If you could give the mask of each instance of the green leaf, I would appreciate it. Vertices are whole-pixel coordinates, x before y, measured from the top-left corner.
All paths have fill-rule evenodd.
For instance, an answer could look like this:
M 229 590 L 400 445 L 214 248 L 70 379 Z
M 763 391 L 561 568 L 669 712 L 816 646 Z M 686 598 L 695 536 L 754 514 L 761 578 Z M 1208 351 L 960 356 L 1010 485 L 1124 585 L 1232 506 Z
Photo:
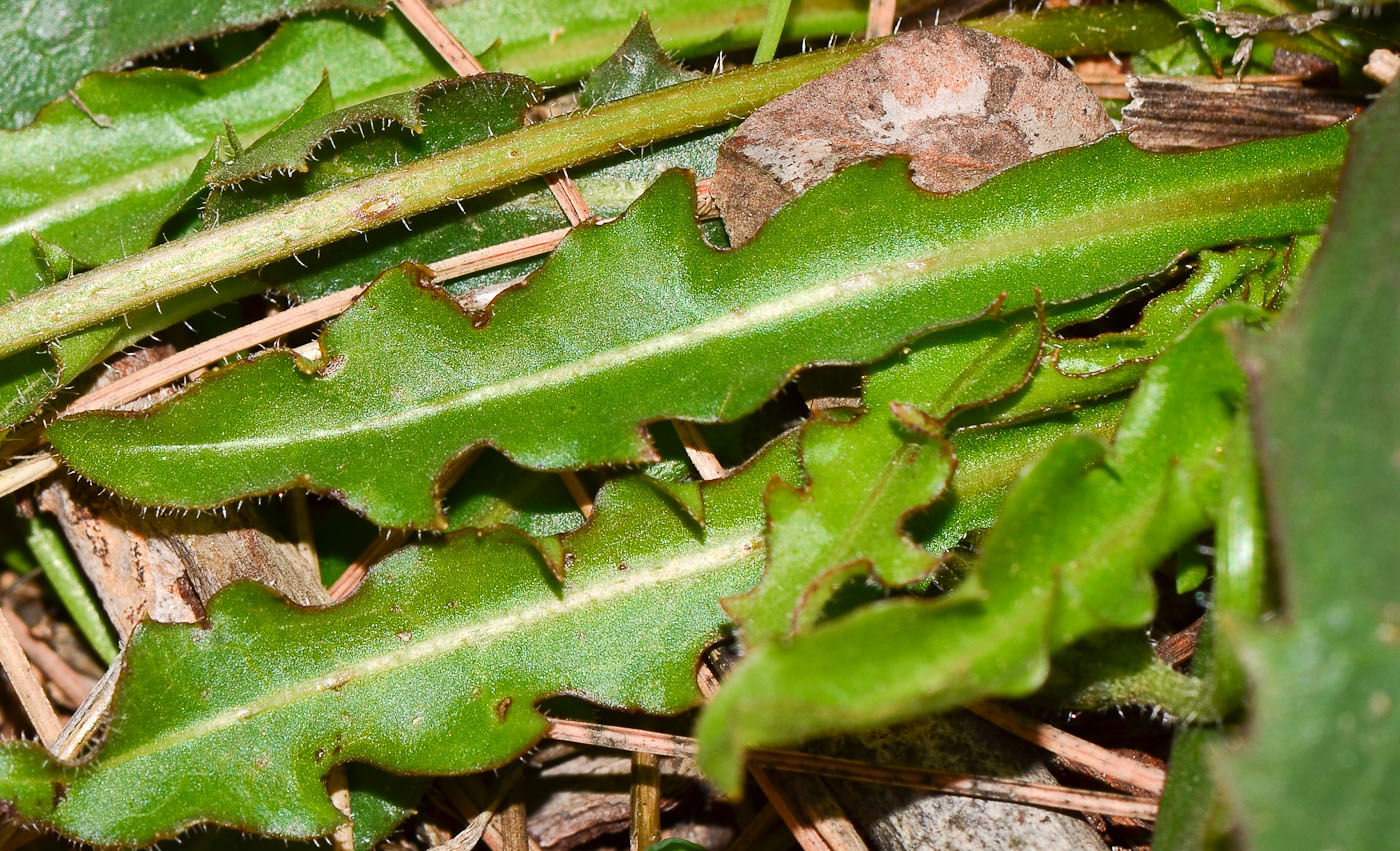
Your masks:
M 1357 123 L 1339 204 L 1307 279 L 1285 316 L 1248 351 L 1258 404 L 1255 428 L 1285 599 L 1283 623 L 1240 631 L 1240 653 L 1253 685 L 1253 703 L 1247 747 L 1222 759 L 1230 799 L 1237 804 L 1249 842 L 1260 847 L 1368 847 L 1393 841 L 1394 809 L 1388 805 L 1400 777 L 1400 600 L 1394 520 L 1400 500 L 1400 395 L 1393 391 L 1400 366 L 1400 291 L 1394 284 L 1400 229 L 1392 188 L 1400 160 L 1400 90 L 1392 85 Z
M 1062 373 L 1073 376 L 1091 375 L 1106 372 L 1129 362 L 1150 359 L 1164 350 L 1197 318 L 1244 280 L 1247 275 L 1262 268 L 1273 256 L 1274 252 L 1263 249 L 1242 247 L 1226 252 L 1207 251 L 1200 254 L 1197 268 L 1181 286 L 1154 299 L 1144 308 L 1142 317 L 1128 332 L 1105 334 L 1090 339 L 1065 341 L 1059 345 L 1054 365 Z
M 263 179 L 213 189 L 204 208 L 204 225 L 213 226 L 255 213 L 452 148 L 480 141 L 522 126 L 525 111 L 539 102 L 540 91 L 531 81 L 505 74 L 485 74 L 442 82 L 331 112 L 328 83 L 323 82 L 297 113 L 302 119 L 270 131 L 224 167 L 221 176 L 261 174 Z M 471 200 L 469 208 L 449 207 L 412 218 L 404 227 L 385 228 L 259 270 L 260 278 L 303 300 L 369 281 L 389 266 L 408 261 L 423 263 L 567 225 L 552 196 L 539 184 Z M 497 281 L 519 272 L 519 263 L 462 281 L 461 288 Z M 397 115 L 388 126 L 372 116 Z M 609 198 L 611 212 L 621 212 L 617 201 Z
M 701 76 L 696 72 L 689 71 L 678 64 L 666 53 L 657 41 L 646 14 L 644 13 L 615 52 L 588 75 L 581 83 L 578 99 L 579 107 L 586 109 L 595 105 L 671 85 Z
M 0 80 L 0 127 L 13 128 L 29 122 L 40 107 L 67 91 L 86 73 L 115 67 L 126 61 L 222 32 L 255 27 L 265 22 L 329 8 L 342 8 L 365 14 L 383 13 L 386 0 L 213 0 L 209 2 L 154 2 L 147 0 L 50 0 L 13 11 L 0 35 L 0 53 L 7 57 Z
M 762 568 L 762 485 L 773 475 L 796 479 L 796 459 L 790 445 L 774 449 L 729 479 L 706 485 L 707 523 L 703 531 L 638 476 L 612 481 L 600 492 L 591 524 L 556 541 L 569 567 L 566 581 L 557 584 L 532 543 L 514 533 L 467 533 L 442 544 L 410 547 L 376 565 L 353 598 L 323 610 L 298 609 L 257 584 L 234 584 L 210 600 L 208 626 L 144 623 L 133 636 L 104 744 L 94 758 L 77 765 L 56 764 L 33 742 L 0 744 L 0 794 L 23 818 L 43 821 L 71 837 L 97 844 L 142 844 L 203 821 L 292 838 L 310 838 L 332 832 L 342 819 L 331 804 L 321 778 L 333 764 L 362 762 L 400 773 L 461 774 L 501 765 L 542 737 L 548 723 L 534 707 L 544 697 L 566 693 L 614 707 L 673 714 L 699 702 L 694 670 L 701 650 L 721 636 L 726 620 L 717 600 L 749 588 Z
M 799 636 L 788 645 L 770 644 L 754 650 L 734 672 L 697 722 L 702 768 L 726 790 L 737 791 L 745 748 L 799 741 L 823 733 L 866 728 L 948 708 L 989 695 L 1020 696 L 1035 690 L 1045 679 L 1051 653 L 1097 631 L 1141 625 L 1155 613 L 1155 592 L 1149 571 L 1182 542 L 1208 526 L 1218 484 L 1218 453 L 1228 439 L 1245 384 L 1220 328 L 1244 308 L 1217 310 L 1149 368 L 1127 410 L 1111 448 L 1089 435 L 1065 438 L 1024 474 L 1008 496 L 995 528 L 983 540 L 976 570 L 951 593 L 933 601 L 911 598 L 879 602 Z
M 84 103 L 112 126 L 100 127 L 67 100 L 48 106 L 33 126 L 0 136 L 0 267 L 7 290 L 22 294 L 38 286 L 40 265 L 28 235 L 36 231 L 94 263 L 109 262 L 151 244 L 165 219 L 167 203 L 228 121 L 250 139 L 262 135 L 291 113 L 326 74 L 334 81 L 341 101 L 353 104 L 425 85 L 450 74 L 435 53 L 396 13 L 369 23 L 334 15 L 289 21 L 252 56 L 225 71 L 207 75 L 160 69 L 88 76 L 74 88 Z M 612 53 L 645 8 L 663 29 L 668 48 L 692 52 L 750 46 L 757 40 L 763 8 L 762 0 L 608 0 L 474 0 L 438 10 L 443 21 L 478 52 L 495 43 L 508 71 L 555 84 L 576 79 Z M 789 29 L 794 38 L 849 32 L 863 26 L 865 11 L 860 0 L 810 0 L 794 10 Z M 742 25 L 756 14 L 758 23 Z
M 1094 386 L 1086 384 L 1061 383 L 1055 405 L 1062 412 L 1015 425 L 965 429 L 954 433 L 951 439 L 958 465 L 946 494 L 910 523 L 911 533 L 933 553 L 943 553 L 957 545 L 969 532 L 993 526 L 1004 499 L 1022 469 L 1042 456 L 1063 437 L 1074 434 L 1094 435 L 1106 440 L 1113 436 L 1124 410 L 1123 397 L 1097 400 Z M 1032 383 L 1047 380 L 1043 372 L 1032 379 Z M 1074 391 L 1085 392 L 1075 402 Z
M 436 153 L 503 133 L 521 126 L 524 111 L 539 101 L 539 90 L 526 79 L 503 74 L 485 74 L 372 101 L 330 114 L 309 109 L 315 93 L 298 113 L 311 112 L 304 120 L 260 138 L 231 170 L 238 174 L 264 158 L 257 153 L 272 147 L 280 169 L 301 168 L 301 173 L 214 191 L 205 207 L 204 220 L 210 225 L 256 212 Z M 300 299 L 314 298 L 369 280 L 390 266 L 407 261 L 428 262 L 569 225 L 544 182 L 537 180 L 405 220 L 405 228 L 388 227 L 261 269 L 258 276 Z M 629 155 L 573 171 L 572 177 L 595 215 L 617 216 L 666 168 L 683 167 L 711 175 L 724 130 L 691 138 L 663 143 L 637 156 Z M 646 50 L 659 51 L 643 21 L 615 55 L 605 62 L 644 68 L 662 60 Z M 519 278 L 538 267 L 542 260 L 526 259 L 458 280 L 449 287 L 454 293 Z M 399 113 L 401 126 L 417 126 L 417 136 L 362 120 L 367 111 Z M 341 133 L 331 146 L 321 144 L 312 162 L 305 162 L 327 127 L 355 127 L 360 133 Z M 640 92 L 617 88 L 608 92 L 615 99 Z
M 396 14 L 368 24 L 333 16 L 289 21 L 254 55 L 223 72 L 207 75 L 157 69 L 88 76 L 74 88 L 83 103 L 102 119 L 103 127 L 66 99 L 47 107 L 34 125 L 14 133 L 0 133 L 0 275 L 10 296 L 21 296 L 45 285 L 48 273 L 30 237 L 31 232 L 96 266 L 151 246 L 168 219 L 204 184 L 198 160 L 229 122 L 256 138 L 292 112 L 323 75 L 331 75 L 345 100 L 353 103 L 411 89 L 445 75 L 441 61 Z M 497 40 L 513 70 L 529 75 L 565 57 L 574 77 L 605 57 L 641 12 L 637 2 L 491 2 L 460 3 L 438 12 L 445 22 L 480 50 Z M 60 371 L 39 351 L 0 359 L 0 429 L 23 420 L 74 375 L 118 349 L 220 300 L 206 296 L 184 307 L 167 298 L 148 320 L 131 313 L 78 344 Z M 668 0 L 650 4 L 654 17 L 666 24 L 668 45 L 685 50 L 722 49 L 755 41 L 758 27 L 726 29 L 725 17 L 753 0 Z M 865 13 L 857 0 L 810 0 L 794 14 L 791 34 L 797 38 L 857 28 Z M 473 221 L 439 216 L 455 225 L 420 245 L 428 261 L 453 253 L 451 238 L 466 232 L 488 241 L 494 232 L 479 214 Z M 343 267 L 333 281 L 302 285 L 301 294 L 314 296 L 365 279 L 411 254 L 390 252 L 374 266 Z M 603 188 L 585 193 L 602 211 L 617 212 L 641 190 L 634 186 L 622 197 Z M 548 220 L 539 230 L 558 226 L 553 205 L 516 211 L 515 229 Z M 514 52 L 516 46 L 545 44 L 550 50 Z M 289 270 L 275 277 L 288 284 L 295 277 Z M 495 199 L 474 211 L 488 210 L 502 199 Z M 522 275 L 529 267 L 506 270 Z
M 1120 137 L 1026 163 L 965 194 L 938 197 L 915 188 L 901 160 L 852 167 L 781 210 L 754 241 L 727 253 L 708 247 L 694 227 L 694 190 L 684 176 L 668 173 L 616 223 L 577 229 L 528 283 L 497 298 L 490 314 L 468 317 L 442 294 L 423 287 L 411 267 L 390 272 L 324 333 L 322 361 L 303 371 L 288 353 L 271 353 L 220 373 L 171 403 L 141 415 L 84 414 L 53 424 L 47 436 L 76 471 L 144 503 L 202 507 L 298 484 L 336 492 L 380 525 L 442 526 L 437 496 L 451 461 L 474 444 L 490 443 L 521 465 L 542 469 L 633 463 L 653 457 L 640 425 L 657 419 L 728 420 L 755 409 L 802 364 L 868 362 L 927 328 L 971 321 L 995 303 L 1012 312 L 1037 301 L 1063 302 L 1095 295 L 1162 268 L 1183 250 L 1311 228 L 1324 213 L 1343 130 L 1193 154 L 1155 155 L 1138 151 Z
M 1182 284 L 1153 298 L 1143 307 L 1141 317 L 1130 331 L 1086 338 L 1052 339 L 1033 380 L 1017 393 L 955 419 L 955 426 L 1014 421 L 1058 411 L 1085 398 L 1101 398 L 1124 392 L 1137 384 L 1148 361 L 1157 356 L 1188 329 L 1196 318 L 1224 297 L 1238 295 L 1262 269 L 1278 256 L 1273 251 L 1240 246 L 1227 252 L 1202 251 L 1194 269 Z M 1095 319 L 1097 315 L 1083 316 L 1061 306 L 1046 316 L 1051 325 L 1061 327 Z
M 1227 739 L 1224 731 L 1217 727 L 1183 725 L 1174 737 L 1166 783 L 1163 790 L 1153 837 L 1154 851 L 1199 851 L 1235 848 L 1230 829 L 1229 813 L 1222 800 L 1212 764 L 1212 753 Z
M 473 463 L 468 476 L 446 496 L 448 530 L 457 531 L 470 528 L 487 529 L 507 526 L 519 529 L 532 537 L 541 538 L 570 531 L 583 525 L 584 517 L 558 475 L 520 469 L 496 453 L 485 453 Z
M 768 488 L 768 559 L 763 579 L 751 593 L 724 603 L 740 627 L 744 643 L 750 647 L 787 638 L 811 625 L 839 586 L 852 576 L 867 573 L 886 586 L 906 585 L 932 573 L 940 560 L 908 537 L 903 529 L 906 517 L 939 497 L 955 466 L 952 447 L 942 433 L 941 422 L 959 408 L 1010 393 L 1028 378 L 1041 346 L 1040 323 L 1022 321 L 1003 330 L 996 322 L 940 334 L 869 376 L 863 399 L 868 412 L 852 423 L 839 423 L 819 418 L 802 430 L 802 462 L 809 481 L 801 490 L 775 482 Z

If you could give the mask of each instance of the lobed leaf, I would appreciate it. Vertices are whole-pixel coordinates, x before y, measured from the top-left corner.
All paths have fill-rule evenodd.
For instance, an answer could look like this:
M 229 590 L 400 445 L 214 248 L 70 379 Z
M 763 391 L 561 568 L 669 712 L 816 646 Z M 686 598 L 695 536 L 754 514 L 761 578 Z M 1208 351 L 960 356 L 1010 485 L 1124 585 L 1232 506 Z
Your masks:
M 1004 503 L 998 523 L 984 539 L 975 571 L 956 589 L 938 600 L 907 598 L 876 603 L 799 636 L 788 644 L 768 644 L 749 653 L 696 723 L 702 768 L 725 789 L 737 791 L 744 748 L 793 742 L 824 733 L 872 727 L 992 695 L 1017 696 L 1030 693 L 1046 679 L 1050 654 L 1096 631 L 1141 625 L 1155 612 L 1155 593 L 1149 573 L 1161 558 L 1208 525 L 1218 483 L 1218 454 L 1229 436 L 1245 385 L 1220 326 L 1242 315 L 1243 307 L 1216 311 L 1151 366 L 1129 404 L 1111 448 L 1091 436 L 1067 436 L 1024 473 Z
M 1270 289 L 1262 285 L 1249 290 L 1257 275 L 1279 256 L 1270 250 L 1241 246 L 1224 252 L 1202 251 L 1191 274 L 1178 286 L 1156 296 L 1142 308 L 1142 315 L 1129 331 L 1084 338 L 1052 338 L 1037 368 L 1035 380 L 1016 393 L 957 418 L 954 425 L 963 426 L 1020 420 L 1062 410 L 1065 399 L 1103 398 L 1134 388 L 1148 363 L 1184 334 L 1198 317 L 1226 298 L 1241 300 Z M 1085 318 L 1062 308 L 1046 317 L 1052 326 L 1061 328 L 1098 317 Z
M 589 526 L 552 540 L 570 566 L 566 580 L 557 583 L 534 545 L 514 532 L 466 533 L 441 544 L 410 547 L 377 564 L 358 593 L 342 604 L 319 610 L 299 609 L 260 586 L 241 582 L 211 599 L 207 626 L 144 623 L 133 635 L 105 741 L 94 757 L 75 765 L 56 763 L 35 743 L 0 744 L 0 794 L 23 818 L 42 821 L 70 837 L 97 844 L 140 845 L 204 821 L 293 839 L 327 835 L 342 822 L 321 781 L 331 765 L 366 762 L 397 773 L 463 774 L 501 765 L 538 740 L 548 724 L 534 704 L 548 695 L 570 694 L 607 705 L 659 713 L 676 713 L 699 702 L 694 672 L 702 649 L 720 637 L 726 620 L 717 600 L 752 585 L 762 565 L 762 485 L 772 476 L 796 478 L 795 456 L 780 444 L 729 479 L 706 485 L 707 523 L 703 530 L 638 477 L 615 480 L 603 488 Z
M 33 126 L 0 136 L 0 275 L 11 298 L 31 293 L 50 279 L 31 233 L 96 267 L 153 245 L 171 216 L 204 186 L 200 156 L 229 124 L 257 137 L 298 106 L 319 79 L 328 74 L 351 103 L 409 90 L 442 76 L 439 59 L 396 14 L 367 25 L 336 16 L 289 21 L 255 54 L 225 71 L 208 75 L 159 69 L 88 76 L 74 90 L 97 120 L 68 100 L 47 107 Z M 549 2 L 532 3 L 473 2 L 439 10 L 440 17 L 480 49 L 492 43 L 492 32 L 505 52 L 517 44 L 550 44 L 550 54 L 511 54 L 510 68 L 528 74 L 539 72 L 531 63 L 567 57 L 575 77 L 604 56 L 641 12 L 637 3 Z M 20 422 L 78 372 L 114 351 L 218 301 L 208 295 L 164 300 L 159 309 L 132 311 L 95 332 L 58 368 L 38 350 L 0 359 L 0 428 Z M 670 0 L 649 7 L 667 26 L 668 44 L 683 49 L 717 49 L 757 38 L 757 32 L 713 30 L 713 19 L 752 0 L 697 4 L 691 0 Z M 856 28 L 865 15 L 855 0 L 808 0 L 789 19 L 794 37 L 826 33 L 846 19 Z M 496 234 L 488 213 L 507 196 L 477 205 L 473 222 L 439 218 L 436 237 L 422 240 L 433 260 L 452 253 L 451 238 L 466 232 L 487 240 Z M 324 294 L 334 286 L 357 285 L 405 256 L 387 243 L 370 261 L 389 260 L 367 269 L 365 264 L 337 264 L 318 281 L 301 286 L 302 295 Z M 513 228 L 557 226 L 552 205 L 516 205 L 505 213 Z M 587 193 L 605 211 L 616 212 L 639 193 L 641 187 L 609 184 Z M 295 275 L 286 271 L 274 276 L 288 286 Z
M 785 639 L 809 626 L 821 614 L 823 605 L 847 578 L 866 572 L 886 586 L 906 585 L 931 574 L 940 559 L 911 540 L 902 528 L 909 515 L 939 497 L 954 470 L 953 448 L 942 433 L 942 422 L 957 409 L 1009 393 L 1027 380 L 1042 344 L 1039 322 L 1020 322 L 1003 329 L 973 326 L 937 335 L 899 359 L 870 374 L 863 396 L 868 411 L 854 422 L 844 423 L 818 418 L 801 431 L 802 464 L 809 480 L 801 490 L 774 481 L 764 500 L 768 511 L 767 566 L 761 581 L 748 595 L 724 602 L 748 647 Z
M 967 193 L 940 198 L 913 188 L 902 160 L 853 167 L 788 205 L 745 247 L 722 253 L 705 244 L 694 227 L 694 189 L 681 174 L 664 175 L 618 222 L 575 231 L 525 286 L 498 297 L 490 315 L 467 316 L 410 267 L 389 272 L 322 335 L 323 360 L 302 370 L 288 353 L 271 353 L 206 380 L 171 402 L 138 416 L 91 413 L 54 423 L 47 436 L 75 470 L 139 502 L 196 508 L 298 485 L 333 491 L 381 525 L 442 526 L 437 496 L 453 460 L 474 444 L 490 443 L 522 465 L 543 469 L 633 463 L 653 457 L 641 425 L 658 419 L 727 420 L 752 410 L 806 363 L 865 363 L 932 327 L 969 322 L 996 304 L 1017 311 L 1042 297 L 1053 304 L 1093 296 L 1162 268 L 1181 252 L 1241 239 L 1290 233 L 1314 227 L 1326 209 L 1343 130 L 1187 155 L 1155 155 L 1139 151 L 1119 137 L 1024 164 Z
M 87 72 L 114 68 L 123 62 L 212 35 L 257 26 L 265 22 L 333 7 L 371 14 L 383 13 L 386 0 L 207 0 L 203 2 L 154 2 L 147 0 L 50 0 L 18 9 L 0 32 L 0 53 L 7 57 L 0 79 L 0 127 L 15 128 L 28 122 L 40 107 L 64 93 Z

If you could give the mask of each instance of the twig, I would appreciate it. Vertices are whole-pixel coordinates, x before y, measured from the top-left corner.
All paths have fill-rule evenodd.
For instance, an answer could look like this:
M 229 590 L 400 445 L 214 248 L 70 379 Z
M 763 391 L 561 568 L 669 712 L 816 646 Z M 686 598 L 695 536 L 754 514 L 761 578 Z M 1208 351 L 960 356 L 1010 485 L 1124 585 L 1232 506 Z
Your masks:
M 516 794 L 502 809 L 497 818 L 502 839 L 503 851 L 530 851 L 533 844 L 528 836 L 527 827 L 527 818 L 525 801 Z
M 52 746 L 62 731 L 62 726 L 12 628 L 8 610 L 5 617 L 0 617 L 0 666 L 8 677 L 21 704 L 41 742 L 47 747 Z
M 77 706 L 82 704 L 96 682 L 75 670 L 47 644 L 33 637 L 27 624 L 11 609 L 5 608 L 5 614 L 18 643 L 35 669 L 42 674 L 68 705 Z
M 630 816 L 631 820 L 630 851 L 646 851 L 660 838 L 660 782 L 659 759 L 656 755 L 635 751 L 631 756 Z
M 896 0 L 870 0 L 867 19 L 867 25 L 865 35 L 866 39 L 875 39 L 891 35 L 893 31 L 896 8 Z
M 968 710 L 1000 728 L 1037 746 L 1150 794 L 1160 795 L 1165 782 L 1165 772 L 1158 768 L 1135 761 L 1053 726 L 1024 715 L 1004 705 L 987 700 L 966 705 Z
M 468 826 L 447 841 L 433 847 L 430 851 L 471 851 L 482 839 L 502 802 L 520 776 L 524 764 L 517 761 L 507 773 L 500 778 L 490 801 L 485 808 L 472 815 L 465 813 L 469 818 Z M 452 789 L 465 799 L 465 793 L 459 788 L 453 785 Z M 469 806 L 458 806 L 458 810 L 475 809 L 474 803 Z M 496 849 L 497 845 L 488 841 L 489 846 Z M 503 839 L 498 839 L 498 844 L 504 845 Z
M 342 574 L 327 590 L 332 602 L 338 602 L 348 597 L 358 586 L 370 567 L 402 545 L 406 539 L 403 533 L 391 529 L 384 537 L 376 536 L 371 542 L 351 563 Z

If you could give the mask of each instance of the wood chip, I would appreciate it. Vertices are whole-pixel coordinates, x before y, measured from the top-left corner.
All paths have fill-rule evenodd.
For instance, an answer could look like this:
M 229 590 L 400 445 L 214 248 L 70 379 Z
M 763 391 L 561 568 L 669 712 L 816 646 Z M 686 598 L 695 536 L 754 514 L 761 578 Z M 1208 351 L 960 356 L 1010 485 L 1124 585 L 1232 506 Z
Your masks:
M 1098 100 L 1075 75 L 1051 57 L 1010 39 L 959 27 L 934 27 L 898 35 L 864 56 L 768 104 L 744 121 L 721 149 L 711 189 L 735 244 L 749 240 L 765 220 L 787 201 L 846 166 L 868 158 L 899 154 L 911 157 L 914 183 L 933 192 L 950 193 L 970 188 L 1010 166 L 1040 154 L 1089 142 L 1114 129 Z
M 1303 85 L 1299 79 L 1287 77 L 1247 78 L 1239 81 L 1209 77 L 1132 77 L 1127 86 L 1133 99 L 1123 110 L 1123 127 L 1130 130 L 1130 139 L 1136 146 L 1152 151 L 1173 152 L 1205 149 L 1270 137 L 1298 134 L 1327 127 L 1360 112 L 1365 100 L 1355 95 Z

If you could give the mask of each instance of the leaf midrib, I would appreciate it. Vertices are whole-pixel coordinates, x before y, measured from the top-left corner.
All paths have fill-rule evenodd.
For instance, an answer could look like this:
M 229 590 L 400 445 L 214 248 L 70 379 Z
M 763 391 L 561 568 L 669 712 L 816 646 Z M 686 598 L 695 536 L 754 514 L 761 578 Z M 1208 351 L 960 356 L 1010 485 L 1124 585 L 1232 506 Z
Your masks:
M 447 656 L 473 643 L 479 644 L 553 618 L 564 618 L 588 607 L 605 604 L 663 583 L 677 582 L 750 559 L 763 550 L 763 536 L 737 534 L 714 546 L 706 546 L 701 552 L 661 562 L 651 569 L 632 561 L 633 569 L 614 580 L 607 576 L 603 582 L 578 590 L 562 599 L 513 610 L 389 652 L 364 658 L 313 679 L 277 688 L 257 699 L 223 711 L 199 723 L 177 729 L 140 746 L 106 757 L 100 757 L 94 764 L 107 772 L 125 763 L 220 732 L 257 715 L 275 711 L 378 674 L 397 671 L 426 660 Z
M 1162 199 L 1131 197 L 1111 206 L 1067 219 L 1056 219 L 1027 230 L 1017 239 L 1007 239 L 1003 231 L 992 231 L 966 242 L 934 246 L 932 256 L 884 264 L 868 271 L 836 278 L 757 305 L 731 310 L 699 324 L 600 352 L 585 358 L 431 400 L 421 405 L 342 425 L 312 429 L 291 436 L 265 435 L 199 443 L 147 444 L 122 449 L 129 456 L 144 453 L 261 450 L 339 438 L 349 434 L 389 430 L 424 420 L 455 408 L 542 389 L 650 357 L 795 316 L 816 304 L 819 313 L 834 310 L 862 295 L 893 288 L 909 278 L 960 269 L 970 270 L 1056 245 L 1071 244 L 1086 237 L 1102 235 L 1125 220 L 1125 211 L 1143 207 L 1187 212 L 1179 216 L 1155 216 L 1141 220 L 1137 226 L 1117 232 L 1148 231 L 1188 221 L 1193 210 L 1206 210 L 1200 215 L 1213 216 L 1220 212 L 1202 202 L 1215 201 L 1226 188 L 1216 185 L 1208 191 L 1196 191 Z M 1085 298 L 1116 285 L 1117 281 L 1081 295 Z M 956 317 L 931 327 L 953 324 L 973 317 Z M 1244 184 L 1257 186 L 1257 182 L 1244 179 Z

